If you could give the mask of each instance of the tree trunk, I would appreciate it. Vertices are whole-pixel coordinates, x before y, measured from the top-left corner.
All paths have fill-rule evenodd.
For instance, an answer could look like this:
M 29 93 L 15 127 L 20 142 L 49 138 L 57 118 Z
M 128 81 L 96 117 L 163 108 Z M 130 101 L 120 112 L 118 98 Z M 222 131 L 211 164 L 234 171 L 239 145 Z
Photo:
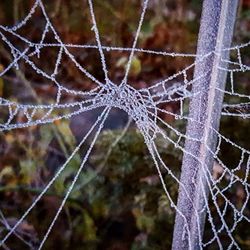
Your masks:
M 213 153 L 216 149 L 217 140 L 217 136 L 216 132 L 219 128 L 223 96 L 227 72 L 219 69 L 219 67 L 227 68 L 227 63 L 221 61 L 221 58 L 225 59 L 229 59 L 229 51 L 221 49 L 230 47 L 232 38 L 238 3 L 238 0 L 204 0 L 202 14 L 198 43 L 196 63 L 194 74 L 194 80 L 202 74 L 206 73 L 206 75 L 193 83 L 192 93 L 196 93 L 190 102 L 189 119 L 186 133 L 186 137 L 194 139 L 186 139 L 182 167 L 181 177 L 180 181 L 184 185 L 179 187 L 179 194 L 177 206 L 181 213 L 176 214 L 172 250 L 202 249 L 202 240 L 207 209 L 203 209 L 207 206 L 209 191 L 209 185 L 207 171 L 211 172 L 214 160 Z M 210 53 L 210 55 L 202 59 L 201 57 Z M 218 88 L 222 90 L 218 92 Z

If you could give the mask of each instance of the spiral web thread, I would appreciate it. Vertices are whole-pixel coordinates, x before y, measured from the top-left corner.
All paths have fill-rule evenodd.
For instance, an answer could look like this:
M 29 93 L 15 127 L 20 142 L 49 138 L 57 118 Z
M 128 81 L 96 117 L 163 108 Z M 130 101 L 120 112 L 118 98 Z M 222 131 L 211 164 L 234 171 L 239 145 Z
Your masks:
M 6 234 L 2 237 L 0 245 L 7 249 L 8 239 L 11 235 L 15 235 L 17 240 L 21 240 L 31 247 L 18 233 L 18 226 L 23 222 L 30 212 L 64 170 L 86 140 L 91 132 L 95 130 L 95 135 L 70 186 L 66 192 L 61 204 L 46 233 L 42 238 L 39 249 L 43 247 L 48 237 L 84 166 L 99 135 L 111 108 L 115 107 L 124 110 L 135 122 L 144 139 L 156 168 L 165 193 L 174 211 L 184 217 L 181 213 L 166 187 L 162 173 L 164 171 L 175 180 L 178 185 L 182 185 L 178 178 L 164 162 L 157 148 L 155 141 L 157 137 L 162 137 L 167 143 L 171 143 L 175 148 L 184 152 L 183 142 L 187 137 L 184 133 L 178 130 L 161 118 L 160 114 L 173 115 L 176 120 L 188 121 L 188 117 L 183 110 L 184 104 L 194 96 L 201 93 L 192 93 L 190 89 L 193 83 L 209 74 L 210 70 L 201 73 L 198 79 L 187 80 L 187 72 L 193 69 L 197 61 L 175 74 L 144 88 L 136 89 L 129 85 L 128 76 L 133 57 L 137 53 L 144 53 L 167 57 L 188 57 L 202 61 L 216 53 L 220 56 L 220 51 L 214 51 L 206 55 L 171 53 L 137 48 L 137 44 L 148 5 L 148 0 L 143 1 L 141 13 L 133 43 L 131 48 L 103 46 L 96 21 L 92 0 L 88 0 L 89 9 L 92 21 L 92 30 L 95 36 L 96 44 L 92 45 L 72 44 L 63 43 L 46 12 L 42 0 L 36 0 L 28 15 L 14 27 L 0 26 L 1 42 L 10 50 L 12 57 L 11 63 L 0 72 L 0 78 L 13 68 L 18 69 L 20 60 L 30 66 L 36 74 L 53 83 L 57 91 L 54 103 L 50 104 L 26 104 L 13 101 L 0 97 L 0 108 L 8 112 L 8 119 L 0 123 L 0 131 L 5 132 L 14 129 L 46 124 L 62 119 L 69 119 L 75 115 L 101 107 L 105 108 L 91 128 L 58 171 L 14 226 L 10 226 L 2 212 L 0 213 L 1 223 L 6 227 Z M 218 137 L 218 143 L 215 153 L 213 153 L 214 161 L 213 173 L 209 172 L 205 165 L 203 169 L 205 174 L 212 203 L 206 202 L 203 211 L 196 211 L 196 220 L 198 221 L 200 212 L 206 212 L 212 237 L 206 241 L 199 237 L 199 244 L 201 249 L 215 243 L 222 250 L 222 232 L 226 232 L 230 242 L 227 249 L 241 249 L 233 232 L 242 221 L 250 222 L 249 205 L 249 185 L 250 151 L 224 136 L 220 132 L 216 132 Z M 223 92 L 225 97 L 222 112 L 222 119 L 229 117 L 236 117 L 245 122 L 250 118 L 250 95 L 235 91 L 237 85 L 234 80 L 235 73 L 250 71 L 250 66 L 244 64 L 241 51 L 246 49 L 250 46 L 250 42 L 225 49 L 237 55 L 228 61 L 229 67 L 219 69 L 228 72 L 227 90 L 217 89 L 217 91 Z M 67 56 L 84 75 L 91 80 L 96 87 L 88 91 L 75 90 L 63 86 L 56 78 L 61 65 L 62 56 Z M 86 49 L 94 49 L 98 51 L 105 79 L 101 82 L 81 65 L 70 51 L 69 48 Z M 129 53 L 128 61 L 123 79 L 120 84 L 114 84 L 109 78 L 105 54 L 114 51 L 124 51 Z M 42 13 L 46 23 L 39 42 L 32 42 L 20 34 L 19 30 L 29 22 L 33 21 L 33 15 L 39 9 Z M 53 67 L 53 73 L 47 73 L 40 68 L 31 59 L 35 56 L 40 57 L 40 51 L 45 48 L 58 48 L 58 55 Z M 223 163 L 219 156 L 222 143 L 233 149 L 241 152 L 241 156 L 236 167 L 230 168 Z M 160 108 L 160 104 L 165 104 L 177 101 L 180 105 L 180 111 L 176 113 Z M 243 197 L 240 203 L 230 199 L 226 193 L 235 191 L 235 187 L 241 191 Z M 25 48 L 20 49 L 8 39 L 8 35 L 14 36 L 25 44 Z M 44 42 L 48 32 L 52 32 L 56 42 L 52 43 Z M 62 95 L 76 97 L 78 101 L 63 102 Z M 229 210 L 234 215 L 229 223 L 226 217 Z M 26 118 L 21 121 L 16 122 L 15 118 L 20 114 Z M 168 82 L 179 81 L 180 77 L 184 81 L 169 85 Z M 190 237 L 188 226 L 185 233 Z M 174 140 L 168 131 L 175 135 Z M 215 223 L 214 213 L 218 217 Z

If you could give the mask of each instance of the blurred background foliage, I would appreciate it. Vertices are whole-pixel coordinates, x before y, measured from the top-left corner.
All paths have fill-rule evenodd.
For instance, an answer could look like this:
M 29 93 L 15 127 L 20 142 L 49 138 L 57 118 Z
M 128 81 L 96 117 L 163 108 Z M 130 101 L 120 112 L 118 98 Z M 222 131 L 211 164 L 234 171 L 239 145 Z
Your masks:
M 126 128 L 129 118 L 121 111 L 113 110 L 105 128 L 99 137 L 89 160 L 43 249 L 122 249 L 145 250 L 170 249 L 175 211 L 164 194 L 157 172 L 150 157 L 142 137 L 133 124 Z M 82 114 L 69 120 L 61 120 L 49 125 L 31 127 L 24 129 L 18 129 L 0 134 L 0 207 L 10 225 L 14 225 L 35 198 L 43 189 L 48 181 L 73 150 L 94 121 L 99 111 L 92 114 Z M 148 11 L 143 24 L 138 47 L 169 52 L 195 53 L 201 8 L 201 0 L 150 0 Z M 102 42 L 106 46 L 131 47 L 134 33 L 137 27 L 141 4 L 139 0 L 110 1 L 94 0 L 95 12 Z M 34 250 L 44 234 L 76 172 L 92 138 L 88 141 L 68 165 L 66 169 L 27 218 L 18 228 L 18 232 L 30 245 Z M 63 0 L 43 0 L 53 24 L 65 43 L 80 44 L 95 44 L 87 1 Z M 14 69 L 0 79 L 0 96 L 21 102 L 32 103 L 52 103 L 56 93 L 54 85 L 36 74 L 24 62 L 20 62 L 19 70 Z M 136 88 L 148 86 L 177 72 L 192 62 L 191 58 L 154 56 L 149 54 L 136 53 L 133 59 L 129 79 L 130 83 Z M 34 1 L 30 0 L 0 0 L 0 24 L 12 26 L 26 16 Z M 69 59 L 63 57 L 58 76 L 58 81 L 68 88 L 89 90 L 94 87 L 93 83 L 79 72 Z M 249 148 L 249 121 L 223 117 L 221 129 L 222 133 L 245 148 Z M 100 81 L 104 79 L 97 49 L 73 49 L 69 50 L 83 66 Z M 250 38 L 250 0 L 240 1 L 239 15 L 234 39 L 236 43 L 248 42 Z M 122 79 L 129 52 L 112 51 L 106 53 L 110 79 L 117 84 Z M 159 152 L 166 163 L 178 178 L 180 174 L 181 159 L 182 154 L 171 145 L 157 139 Z M 24 36 L 33 41 L 39 41 L 46 22 L 40 11 L 36 11 L 32 19 L 20 32 Z M 32 58 L 37 65 L 47 72 L 52 70 L 51 62 L 56 60 L 58 49 L 45 49 L 41 50 L 40 58 Z M 224 144 L 220 153 L 227 166 L 233 166 L 240 160 L 240 152 L 232 151 L 228 144 Z M 236 232 L 236 236 L 243 249 L 250 249 L 250 239 L 243 224 Z M 250 93 L 248 73 L 240 74 L 234 80 L 238 82 L 237 91 Z M 1 40 L 0 45 L 0 71 L 6 67 L 12 56 Z M 169 191 L 176 202 L 178 186 L 171 176 L 163 169 L 164 178 Z M 162 119 L 185 132 L 185 121 L 176 121 L 172 115 L 162 115 Z M 11 249 L 27 249 L 27 246 L 13 236 L 7 243 Z M 161 107 L 172 112 L 179 113 L 179 104 L 174 102 Z M 243 195 L 237 188 L 229 196 L 240 203 Z M 9 37 L 20 49 L 25 45 L 15 37 Z M 0 109 L 0 121 L 6 120 L 7 112 Z M 52 43 L 55 41 L 52 33 L 48 33 L 45 40 Z M 0 224 L 0 238 L 7 232 L 5 226 Z M 244 54 L 243 60 L 250 61 L 249 49 Z M 72 97 L 63 96 L 64 101 L 72 101 Z M 171 131 L 167 131 L 170 137 L 175 137 Z M 192 77 L 192 69 L 188 74 L 188 79 Z M 205 237 L 211 236 L 206 230 Z

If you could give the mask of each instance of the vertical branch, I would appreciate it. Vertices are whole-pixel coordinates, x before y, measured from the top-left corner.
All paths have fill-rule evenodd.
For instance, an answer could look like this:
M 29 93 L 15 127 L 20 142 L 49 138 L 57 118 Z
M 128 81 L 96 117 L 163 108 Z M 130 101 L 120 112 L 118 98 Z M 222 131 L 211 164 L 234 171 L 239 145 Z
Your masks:
M 192 92 L 196 93 L 190 103 L 189 120 L 186 133 L 187 137 L 193 139 L 187 139 L 185 145 L 185 152 L 183 158 L 181 178 L 180 182 L 184 184 L 179 189 L 179 194 L 177 206 L 188 222 L 186 224 L 180 214 L 176 214 L 172 250 L 202 249 L 202 239 L 204 228 L 206 213 L 205 209 L 209 194 L 208 185 L 208 176 L 205 174 L 212 171 L 213 161 L 217 140 L 216 132 L 219 128 L 223 96 L 227 72 L 219 69 L 220 67 L 227 68 L 228 64 L 220 59 L 229 59 L 229 51 L 222 48 L 230 48 L 238 3 L 238 0 L 204 0 L 199 35 L 196 64 L 194 75 L 194 79 L 198 79 L 193 86 Z M 210 70 L 208 74 L 199 79 L 199 75 Z M 203 56 L 212 53 L 203 60 L 198 59 Z

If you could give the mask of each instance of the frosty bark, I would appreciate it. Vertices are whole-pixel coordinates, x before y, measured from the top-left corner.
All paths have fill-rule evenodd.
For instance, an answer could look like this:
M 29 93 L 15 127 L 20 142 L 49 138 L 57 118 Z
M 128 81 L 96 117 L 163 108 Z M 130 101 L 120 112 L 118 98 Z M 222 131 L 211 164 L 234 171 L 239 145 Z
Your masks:
M 199 62 L 199 57 L 197 57 L 194 75 L 194 79 L 210 70 L 207 75 L 194 83 L 192 93 L 200 93 L 192 98 L 190 105 L 189 120 L 186 134 L 189 138 L 193 138 L 196 140 L 187 139 L 185 145 L 185 152 L 183 158 L 181 181 L 184 187 L 179 186 L 178 208 L 186 220 L 178 212 L 176 215 L 172 250 L 200 249 L 204 228 L 206 213 L 206 209 L 202 211 L 206 204 L 209 194 L 207 177 L 204 170 L 212 171 L 213 161 L 213 154 L 207 149 L 209 148 L 214 152 L 216 147 L 217 139 L 216 133 L 212 129 L 218 130 L 219 126 L 223 97 L 223 92 L 217 90 L 218 88 L 224 90 L 226 78 L 226 71 L 219 70 L 219 67 L 227 68 L 227 64 L 219 59 L 228 59 L 229 55 L 229 51 L 225 50 L 221 52 L 221 49 L 230 47 L 231 43 L 238 2 L 237 0 L 204 0 L 202 14 L 197 51 L 197 55 L 204 55 L 214 51 L 221 53 L 214 53 Z

